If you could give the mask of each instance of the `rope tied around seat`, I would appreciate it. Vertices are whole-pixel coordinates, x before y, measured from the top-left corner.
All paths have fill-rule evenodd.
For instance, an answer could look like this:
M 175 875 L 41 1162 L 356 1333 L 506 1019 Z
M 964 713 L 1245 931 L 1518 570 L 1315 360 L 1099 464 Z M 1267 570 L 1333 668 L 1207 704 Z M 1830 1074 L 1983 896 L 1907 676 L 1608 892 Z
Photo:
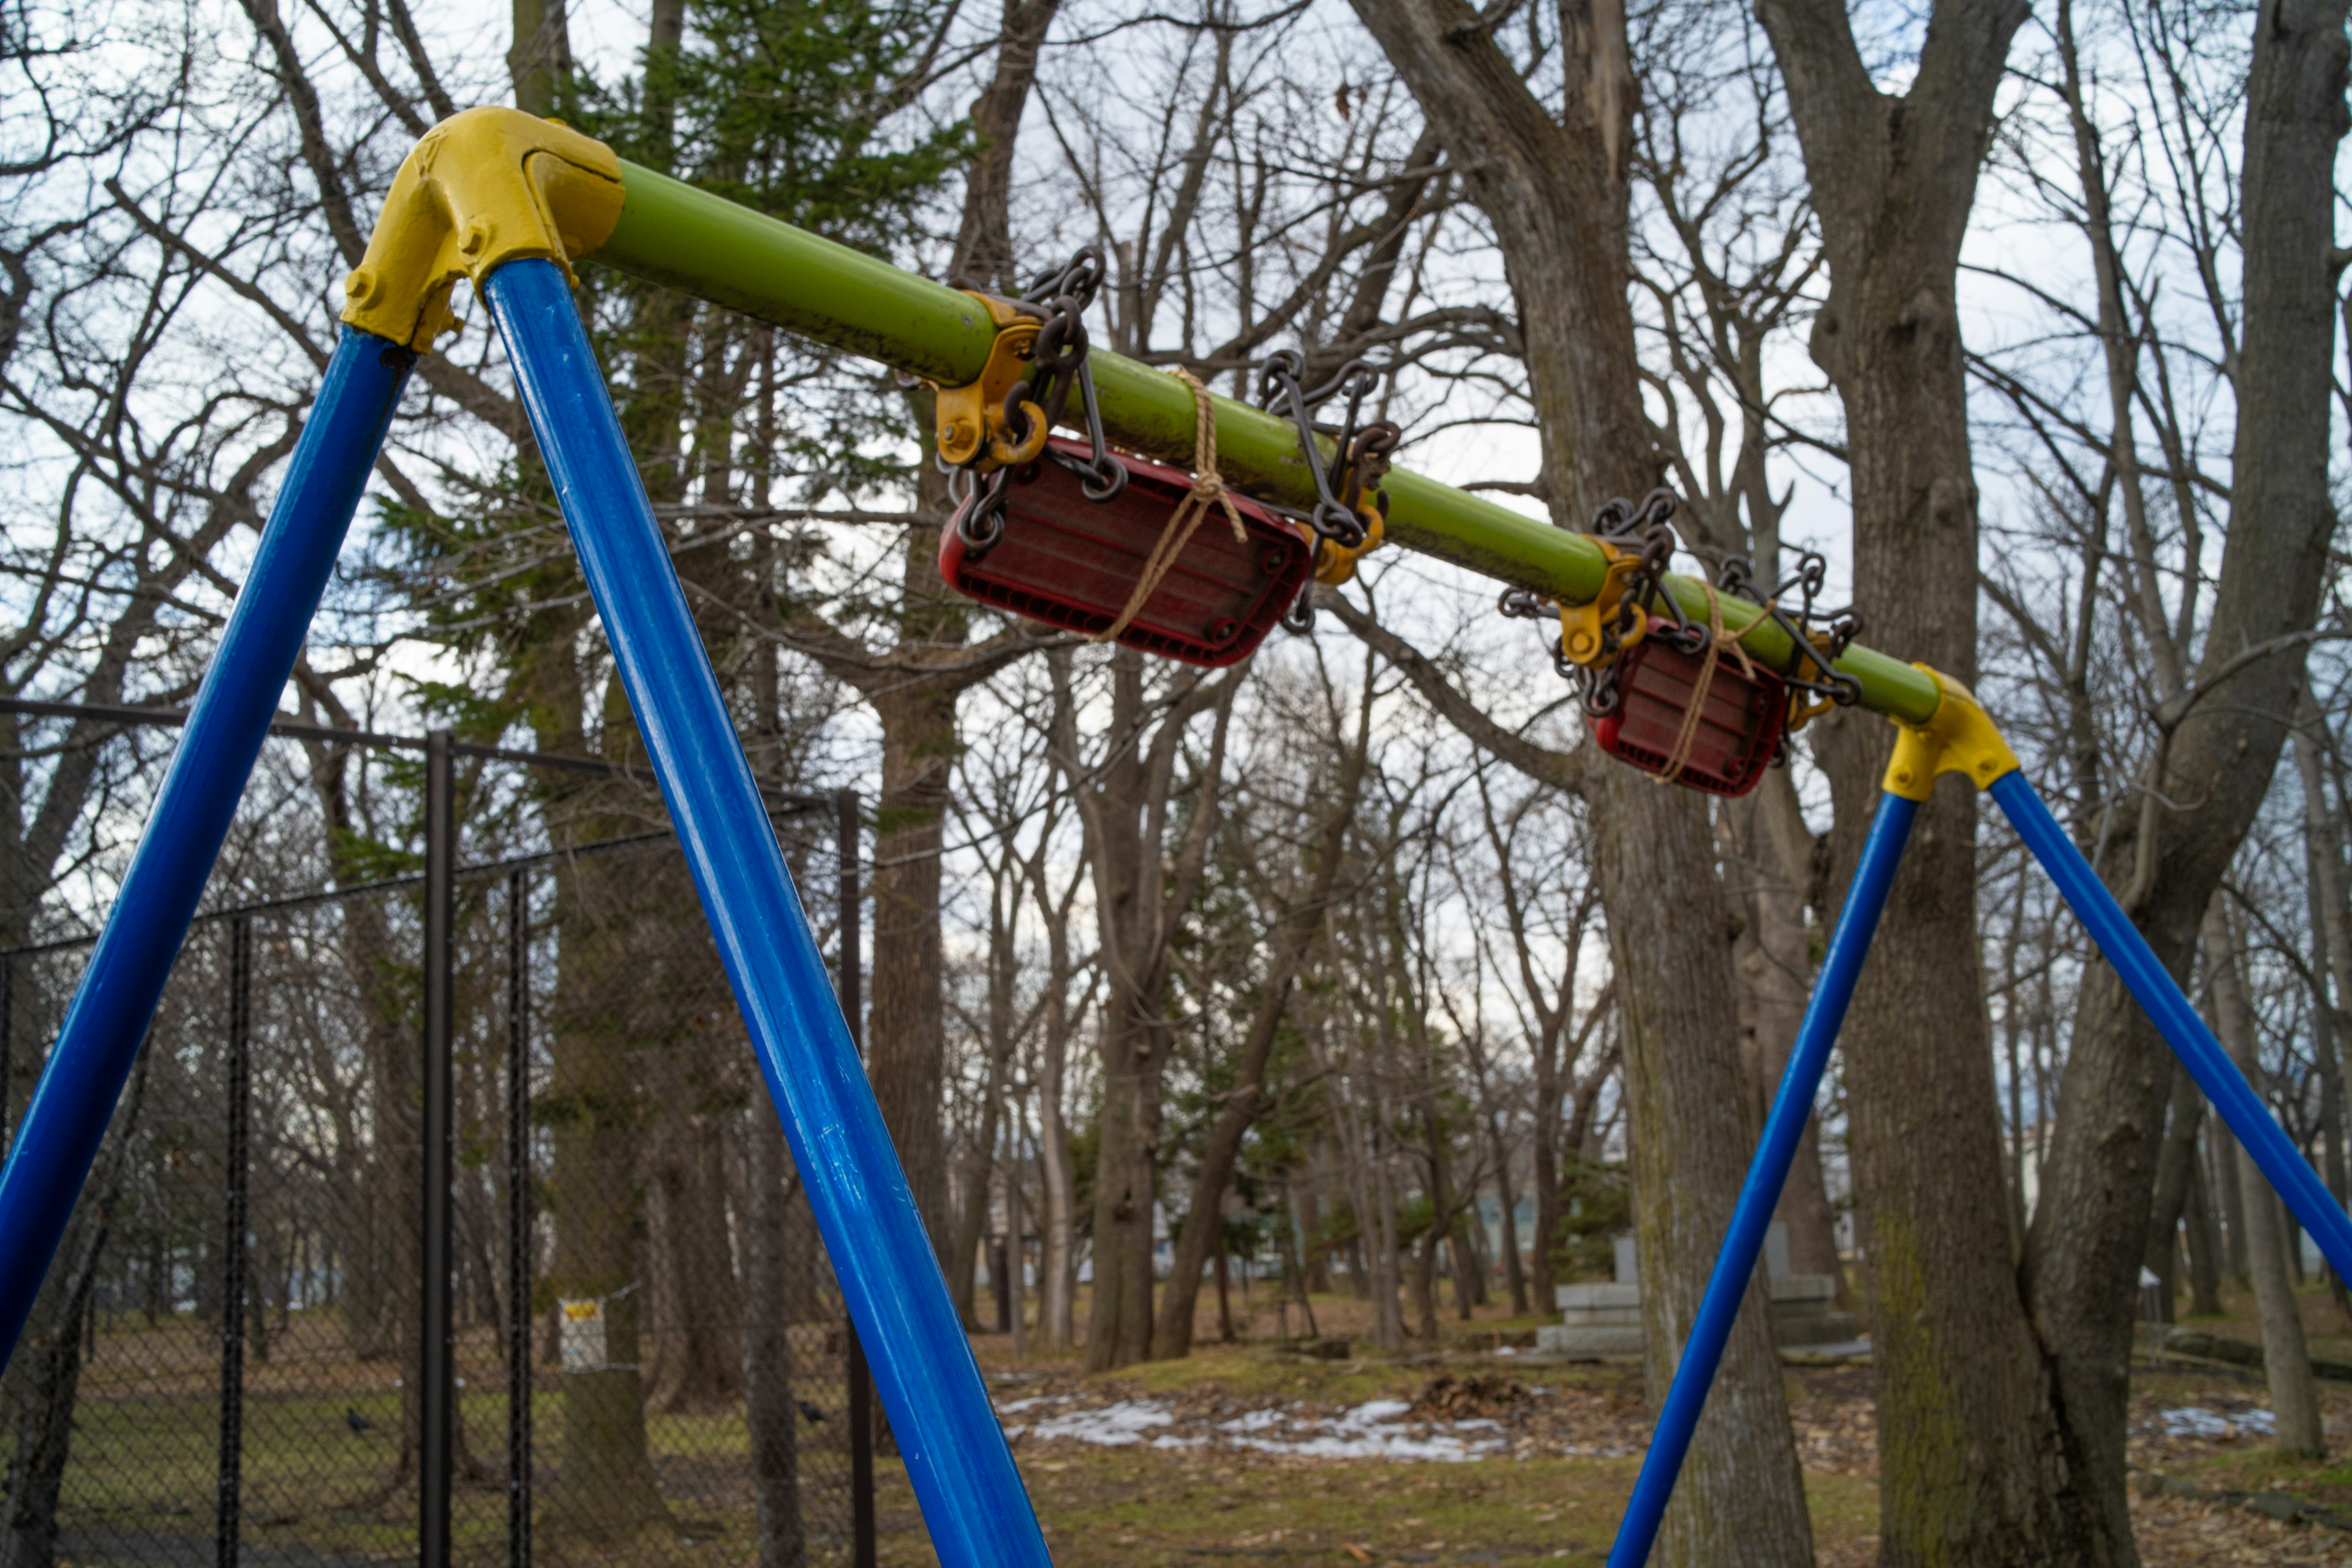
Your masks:
M 1707 600 L 1709 636 L 1691 698 L 1664 770 L 1649 775 L 1654 783 L 1664 784 L 1675 783 L 1689 761 L 1704 707 L 1725 643 L 1726 629 L 1719 594 L 1714 584 L 1702 577 L 1699 582 Z M 1754 621 L 1728 643 L 1743 676 L 1752 681 L 1756 675 L 1755 666 L 1741 645 L 1748 634 L 1769 618 L 1772 606 L 1769 604 Z
M 1247 546 L 1249 535 L 1217 468 L 1215 417 L 1207 387 L 1187 369 L 1178 365 L 1172 374 L 1190 389 L 1196 415 L 1192 485 L 1164 527 L 1124 608 L 1108 628 L 1088 637 L 1092 642 L 1110 642 L 1130 625 L 1165 577 L 1213 507 L 1221 508 L 1231 523 L 1236 542 Z

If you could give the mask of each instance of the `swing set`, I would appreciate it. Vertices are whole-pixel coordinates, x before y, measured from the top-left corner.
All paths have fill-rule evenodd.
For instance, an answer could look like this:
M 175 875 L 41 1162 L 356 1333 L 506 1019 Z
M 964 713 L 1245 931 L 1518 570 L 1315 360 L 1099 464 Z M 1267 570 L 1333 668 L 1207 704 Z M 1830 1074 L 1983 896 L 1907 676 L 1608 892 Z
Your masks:
M 1396 427 L 1358 418 L 1378 378 L 1350 364 L 1312 388 L 1296 355 L 1268 364 L 1259 409 L 1087 344 L 1081 316 L 1101 271 L 1088 253 L 1015 301 L 944 287 L 639 166 L 561 123 L 484 107 L 431 129 L 399 170 L 362 262 L 345 279 L 344 329 L 145 828 L 0 1174 L 0 1348 L 12 1354 L 145 1034 L 413 365 L 451 327 L 450 288 L 467 278 L 495 321 L 635 715 L 940 1559 L 950 1568 L 1049 1563 L 1042 1535 L 826 975 L 573 301 L 572 266 L 587 257 L 927 381 L 938 389 L 938 445 L 960 500 L 940 555 L 946 581 L 977 600 L 1090 637 L 1204 666 L 1243 659 L 1278 622 L 1303 628 L 1309 582 L 1344 583 L 1362 552 L 1386 541 L 1501 581 L 1505 614 L 1559 617 L 1555 661 L 1580 682 L 1597 742 L 1653 774 L 1718 795 L 1750 789 L 1795 727 L 1833 702 L 1883 712 L 1900 731 L 1867 842 L 1608 1562 L 1631 1568 L 1646 1563 L 1917 811 L 1947 773 L 1991 795 L 2197 1082 L 2340 1275 L 2352 1278 L 2352 1226 L 2023 775 L 1994 723 L 1963 686 L 1854 643 L 1853 620 L 1814 613 L 1820 562 L 1765 592 L 1736 563 L 1718 584 L 1669 573 L 1671 495 L 1607 508 L 1591 535 L 1559 530 L 1387 463 Z M 427 1568 L 446 1561 L 447 1521 L 420 1521 Z

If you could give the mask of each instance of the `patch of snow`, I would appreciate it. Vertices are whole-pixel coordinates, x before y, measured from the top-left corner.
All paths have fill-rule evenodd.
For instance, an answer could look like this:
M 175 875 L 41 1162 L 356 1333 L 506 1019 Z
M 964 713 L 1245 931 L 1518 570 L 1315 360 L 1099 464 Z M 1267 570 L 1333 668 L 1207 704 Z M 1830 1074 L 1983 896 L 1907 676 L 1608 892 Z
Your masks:
M 1284 1424 L 1286 1418 L 1285 1412 L 1275 1408 L 1266 1408 L 1248 1412 L 1238 1417 L 1220 1424 L 1217 1429 L 1222 1432 L 1243 1433 L 1261 1431 Z
M 1050 1416 L 1036 1422 L 1031 1430 L 1038 1438 L 1066 1438 L 1104 1446 L 1122 1446 L 1139 1442 L 1144 1429 L 1171 1424 L 1174 1415 L 1167 1407 L 1150 1401 L 1122 1401 L 1106 1406 Z
M 1502 1447 L 1497 1441 L 1470 1443 L 1444 1434 L 1420 1439 L 1404 1433 L 1382 1432 L 1356 1436 L 1334 1434 L 1292 1442 L 1254 1438 L 1240 1438 L 1238 1446 L 1271 1453 L 1314 1458 L 1358 1458 L 1402 1461 L 1464 1462 L 1481 1458 Z
M 1157 1449 L 1190 1448 L 1215 1444 L 1294 1457 L 1456 1463 L 1507 1456 L 1510 1442 L 1502 1423 L 1489 1418 L 1409 1425 L 1399 1419 L 1411 1414 L 1409 1403 L 1396 1399 L 1372 1399 L 1332 1416 L 1314 1416 L 1288 1405 L 1254 1409 L 1220 1422 L 1202 1436 L 1152 1431 L 1176 1422 L 1172 1406 L 1155 1400 L 1129 1399 L 1097 1407 L 1039 1414 L 1032 1425 L 1008 1428 L 1008 1436 L 1068 1439 L 1103 1446 L 1147 1445 Z M 1018 1401 L 1000 1408 L 1003 1415 L 1065 1403 L 1076 1396 L 1066 1395 Z
M 1499 1438 L 1465 1437 L 1465 1432 L 1498 1431 L 1499 1424 L 1491 1420 L 1463 1421 L 1423 1437 L 1386 1426 L 1412 1408 L 1404 1400 L 1370 1400 L 1329 1421 L 1303 1423 L 1303 1436 L 1281 1438 L 1241 1436 L 1237 1446 L 1271 1453 L 1316 1458 L 1366 1458 L 1402 1461 L 1461 1462 L 1481 1458 L 1505 1447 Z M 1254 1412 L 1249 1427 L 1228 1422 L 1225 1430 L 1258 1431 L 1280 1423 L 1278 1412 Z
M 2220 1412 L 2195 1405 L 2161 1410 L 2157 1418 L 2166 1436 L 2224 1439 L 2242 1434 L 2270 1436 L 2275 1432 L 2274 1413 L 2263 1408 L 2232 1413 Z
M 1072 1396 L 1066 1395 L 1039 1395 L 997 1405 L 996 1410 L 1000 1415 L 1013 1415 L 1039 1406 L 1065 1403 Z
M 1408 1402 L 1391 1399 L 1375 1399 L 1345 1412 L 1339 1419 L 1342 1426 L 1366 1426 L 1392 1419 L 1408 1412 L 1412 1406 Z

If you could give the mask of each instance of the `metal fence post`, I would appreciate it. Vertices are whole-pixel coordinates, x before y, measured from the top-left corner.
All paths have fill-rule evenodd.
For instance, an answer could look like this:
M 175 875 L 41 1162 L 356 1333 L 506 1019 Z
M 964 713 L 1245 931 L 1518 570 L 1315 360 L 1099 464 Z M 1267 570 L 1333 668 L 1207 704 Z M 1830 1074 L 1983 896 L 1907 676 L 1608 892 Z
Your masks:
M 837 839 L 837 994 L 853 1044 L 863 1053 L 862 984 L 862 896 L 859 873 L 861 847 L 859 797 L 853 788 L 835 792 Z M 851 1321 L 846 1331 L 846 1397 L 852 1473 L 853 1568 L 875 1568 L 877 1542 L 875 1508 L 873 1389 L 856 1327 Z
M 13 1091 L 13 1015 L 14 958 L 0 960 L 0 1150 L 5 1150 L 8 1139 L 8 1126 Z
M 508 879 L 508 1170 L 509 1281 L 508 1363 L 509 1562 L 511 1568 L 526 1568 L 530 1561 L 532 1428 L 530 1196 L 530 1188 L 529 932 L 527 873 L 518 868 Z
M 238 916 L 230 922 L 229 1001 L 226 1085 L 226 1111 L 224 1163 L 226 1210 L 223 1272 L 215 1549 L 215 1568 L 236 1568 L 241 1552 L 241 1490 L 245 1308 L 247 1282 L 250 988 L 252 937 L 250 916 Z
M 451 1190 L 453 1169 L 452 1059 L 455 831 L 452 732 L 436 729 L 427 738 L 425 799 L 425 876 L 424 921 L 424 1049 L 422 1139 L 421 1301 L 418 1561 L 422 1568 L 445 1568 L 450 1558 L 450 1500 L 454 1399 Z

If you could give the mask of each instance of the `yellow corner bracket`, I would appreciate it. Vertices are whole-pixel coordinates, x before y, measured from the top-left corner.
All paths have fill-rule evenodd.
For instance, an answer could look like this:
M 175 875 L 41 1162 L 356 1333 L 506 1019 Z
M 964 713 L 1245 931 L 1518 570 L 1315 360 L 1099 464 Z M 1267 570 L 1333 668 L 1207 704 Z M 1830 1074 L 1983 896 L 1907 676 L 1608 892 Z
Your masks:
M 1943 694 L 1934 713 L 1923 725 L 1897 722 L 1898 739 L 1884 779 L 1884 790 L 1916 802 L 1928 801 L 1937 779 L 1946 773 L 1962 773 L 1980 791 L 2020 766 L 2019 759 L 1967 687 L 1923 664 L 1913 666 L 1937 681 Z
M 1359 560 L 1384 542 L 1385 521 L 1368 491 L 1359 501 L 1356 511 L 1365 520 L 1366 532 L 1360 544 L 1351 547 L 1339 545 L 1327 537 L 1317 542 L 1313 576 L 1316 583 L 1336 587 L 1354 579 Z
M 1034 315 L 1024 315 L 1007 302 L 982 292 L 965 291 L 986 309 L 997 330 L 988 360 L 978 380 L 959 387 L 936 386 L 936 440 L 940 458 L 947 463 L 984 472 L 1033 461 L 1043 449 L 1049 433 L 1044 413 L 1034 402 L 1022 402 L 1029 424 L 1026 437 L 1018 446 L 1006 439 L 1003 398 L 1029 374 L 1042 324 Z
M 570 275 L 571 262 L 593 251 L 610 237 L 619 218 L 624 198 L 619 159 L 607 146 L 558 122 L 506 108 L 482 107 L 461 112 L 428 130 L 400 167 L 361 264 L 346 277 L 344 323 L 425 353 L 456 323 L 447 306 L 450 289 L 461 275 L 478 287 L 490 271 L 508 261 L 527 258 L 554 259 Z
M 1606 633 L 1618 616 L 1620 605 L 1643 561 L 1639 552 L 1623 550 L 1607 541 L 1588 535 L 1588 540 L 1601 550 L 1606 563 L 1603 583 L 1592 599 L 1583 605 L 1560 605 L 1560 650 L 1567 659 L 1580 666 L 1604 663 L 1610 651 Z M 1648 628 L 1648 616 L 1637 614 L 1615 651 L 1621 652 L 1644 638 Z

